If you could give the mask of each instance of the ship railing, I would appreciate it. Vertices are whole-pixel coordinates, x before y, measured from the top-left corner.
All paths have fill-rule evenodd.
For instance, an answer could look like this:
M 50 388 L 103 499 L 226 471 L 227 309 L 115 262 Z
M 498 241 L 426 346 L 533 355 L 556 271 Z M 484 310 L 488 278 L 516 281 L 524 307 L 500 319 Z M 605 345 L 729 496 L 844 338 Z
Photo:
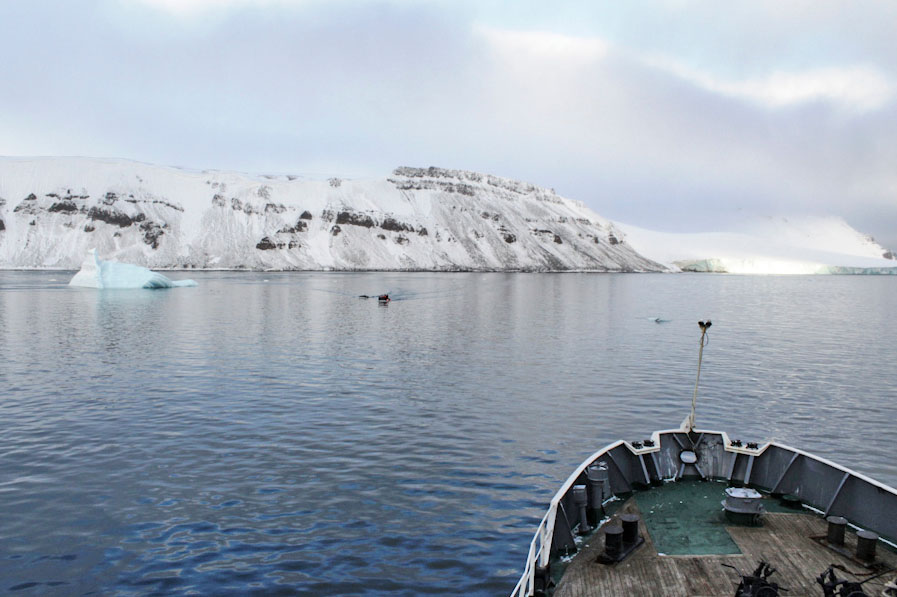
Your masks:
M 547 529 L 547 522 L 550 516 L 550 511 L 544 515 L 530 544 L 523 573 L 520 579 L 511 594 L 511 597 L 528 597 L 534 594 L 535 588 L 535 574 L 537 562 L 541 559 L 541 555 L 550 551 L 551 543 L 550 535 Z M 545 537 L 548 536 L 547 543 Z
M 535 575 L 537 566 L 544 567 L 548 565 L 551 553 L 556 518 L 559 504 L 588 466 L 616 447 L 627 443 L 622 440 L 618 441 L 608 445 L 593 454 L 579 465 L 567 479 L 553 497 L 546 513 L 542 519 L 531 542 L 525 565 L 523 574 L 512 592 L 510 597 L 528 597 L 534 594 L 535 586 Z

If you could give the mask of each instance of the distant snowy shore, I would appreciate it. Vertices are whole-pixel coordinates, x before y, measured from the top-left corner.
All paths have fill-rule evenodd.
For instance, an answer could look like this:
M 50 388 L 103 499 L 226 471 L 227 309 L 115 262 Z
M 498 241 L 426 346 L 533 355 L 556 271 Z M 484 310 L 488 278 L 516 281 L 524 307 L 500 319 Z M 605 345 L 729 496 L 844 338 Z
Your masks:
M 707 233 L 673 233 L 657 232 L 623 224 L 617 224 L 626 234 L 629 241 L 639 252 L 675 270 L 683 271 L 746 274 L 897 274 L 897 261 L 894 254 L 867 236 L 850 227 L 843 219 L 835 217 L 772 218 L 747 217 L 734 231 Z
M 367 180 L 308 180 L 295 175 L 251 175 L 217 171 L 191 171 L 119 160 L 78 158 L 0 158 L 0 268 L 76 269 L 90 248 L 97 248 L 99 257 L 159 269 L 480 271 L 662 271 L 666 268 L 634 252 L 614 224 L 577 202 L 556 195 L 552 190 L 480 173 L 434 168 L 398 168 L 387 178 Z
M 0 157 L 0 269 L 78 269 L 88 249 L 96 248 L 99 258 L 157 269 L 368 271 L 545 271 L 623 272 L 697 271 L 770 274 L 897 273 L 894 255 L 838 218 L 751 219 L 735 231 L 693 234 L 662 233 L 612 222 L 579 203 L 534 185 L 474 172 L 436 168 L 397 168 L 389 177 L 366 180 L 312 180 L 292 175 L 249 175 L 235 172 L 187 170 L 113 159 Z

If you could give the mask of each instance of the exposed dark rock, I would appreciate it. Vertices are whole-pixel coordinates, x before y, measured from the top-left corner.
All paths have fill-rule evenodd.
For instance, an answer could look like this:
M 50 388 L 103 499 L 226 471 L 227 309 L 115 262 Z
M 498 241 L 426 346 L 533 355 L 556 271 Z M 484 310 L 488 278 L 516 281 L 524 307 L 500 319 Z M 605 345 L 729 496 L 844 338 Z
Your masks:
M 106 193 L 104 198 L 102 202 L 107 205 L 112 205 L 118 198 L 116 193 L 110 191 Z
M 293 227 L 286 226 L 277 232 L 281 233 L 294 233 L 303 232 L 307 230 L 307 226 L 306 222 L 300 219 L 296 223 Z
M 387 217 L 379 226 L 383 229 L 398 232 L 413 232 L 414 230 L 413 226 L 399 221 L 391 217 Z
M 400 179 L 386 179 L 395 185 L 398 190 L 438 190 L 449 193 L 455 193 L 470 196 L 475 196 L 475 189 L 471 184 L 450 182 L 438 180 L 422 180 Z
M 264 210 L 266 213 L 271 212 L 278 213 L 278 214 L 282 213 L 286 211 L 286 207 L 282 204 L 267 203 Z
M 144 234 L 143 238 L 145 243 L 149 245 L 154 249 L 157 249 L 160 243 L 159 239 L 163 236 L 164 232 L 160 225 L 151 221 L 145 221 L 141 223 L 140 228 Z M 138 214 L 144 218 L 145 219 L 144 214 Z
M 556 234 L 554 234 L 553 242 L 557 243 L 558 244 L 562 244 L 563 242 L 560 236 Z
M 98 207 L 92 207 L 88 212 L 88 216 L 91 220 L 100 221 L 110 224 L 117 225 L 122 228 L 130 226 L 135 221 L 124 213 L 113 210 L 109 210 Z
M 63 200 L 58 202 L 53 203 L 48 210 L 50 212 L 67 212 L 65 213 L 77 212 L 79 209 L 77 205 L 72 201 Z
M 162 205 L 176 211 L 184 212 L 184 208 L 182 207 L 163 200 L 154 199 L 149 202 L 155 205 Z M 128 201 L 135 203 L 138 201 Z M 129 197 L 133 197 L 133 195 L 129 195 Z
M 433 167 L 425 168 L 399 167 L 392 173 L 398 177 L 405 177 L 404 180 L 387 179 L 401 190 L 416 189 L 437 189 L 464 194 L 474 194 L 474 187 L 464 183 L 457 184 L 441 180 L 431 180 L 449 178 L 481 185 L 485 183 L 505 196 L 511 199 L 514 195 L 533 194 L 540 200 L 552 202 L 559 202 L 554 190 L 542 188 L 531 184 L 463 170 L 453 170 Z
M 260 250 L 272 250 L 278 248 L 277 244 L 270 239 L 270 238 L 266 236 L 257 243 L 256 248 Z
M 33 193 L 29 194 L 24 200 L 29 201 L 33 201 L 37 199 L 35 194 Z
M 327 222 L 331 222 L 334 220 L 335 216 L 334 212 L 330 210 L 326 209 L 322 211 L 322 215 L 321 216 L 323 220 Z
M 365 214 L 354 213 L 354 212 L 343 211 L 338 213 L 336 219 L 336 224 L 346 224 L 365 227 L 369 228 L 373 227 L 375 223 L 371 217 Z
M 410 243 L 409 239 L 403 235 L 400 235 L 396 237 L 395 242 L 400 245 L 406 245 Z
M 212 204 L 219 207 L 226 207 L 226 200 L 224 196 L 220 194 L 215 194 L 212 199 Z
M 29 223 L 30 226 L 35 226 L 36 224 L 36 220 L 31 220 Z
M 313 218 L 312 214 L 311 213 L 307 211 L 302 211 L 304 212 L 300 215 L 300 219 L 307 220 L 312 220 Z
M 510 233 L 506 233 L 503 237 L 505 241 L 506 242 L 510 244 L 516 242 L 516 237 L 515 235 Z
M 426 228 L 425 227 L 421 227 L 418 231 L 418 235 L 421 236 L 428 236 L 428 232 Z
M 93 225 L 88 223 L 88 224 L 85 225 L 83 230 L 88 233 L 92 232 L 96 229 L 95 228 Z
M 341 179 L 339 178 L 333 177 L 335 178 L 330 178 L 328 181 L 331 187 L 337 188 L 341 186 Z
M 883 258 L 893 260 L 897 259 L 897 255 L 893 252 L 889 250 L 884 253 L 883 254 Z
M 376 236 L 380 239 L 385 241 L 386 237 L 384 234 L 381 233 Z
M 2 219 L 0 219 L 0 231 L 1 231 L 5 230 L 5 225 Z
M 336 225 L 334 225 L 331 229 L 331 235 L 336 236 L 340 234 L 341 230 L 340 226 Z
M 294 240 L 290 240 L 288 246 L 289 249 L 293 249 L 301 247 L 301 245 L 298 241 Z
M 608 237 L 608 242 L 612 245 L 622 244 L 620 243 L 623 241 L 618 240 L 615 235 L 611 233 Z

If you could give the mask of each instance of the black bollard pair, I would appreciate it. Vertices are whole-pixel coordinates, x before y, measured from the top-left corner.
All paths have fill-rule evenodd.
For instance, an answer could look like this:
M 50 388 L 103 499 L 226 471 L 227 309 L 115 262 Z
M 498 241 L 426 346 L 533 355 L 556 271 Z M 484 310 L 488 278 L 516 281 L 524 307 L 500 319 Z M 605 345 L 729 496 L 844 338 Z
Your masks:
M 597 557 L 597 562 L 604 564 L 612 564 L 622 561 L 632 553 L 644 542 L 638 531 L 640 517 L 636 514 L 623 514 L 619 517 L 621 524 L 610 524 L 605 527 L 605 548 L 603 553 Z
M 861 561 L 867 563 L 871 563 L 875 561 L 876 557 L 876 546 L 879 538 L 878 534 L 870 531 L 861 530 L 857 532 L 856 558 Z M 828 522 L 826 540 L 830 546 L 836 549 L 844 547 L 845 539 L 845 531 L 847 524 L 847 520 L 839 516 L 830 516 L 825 520 Z

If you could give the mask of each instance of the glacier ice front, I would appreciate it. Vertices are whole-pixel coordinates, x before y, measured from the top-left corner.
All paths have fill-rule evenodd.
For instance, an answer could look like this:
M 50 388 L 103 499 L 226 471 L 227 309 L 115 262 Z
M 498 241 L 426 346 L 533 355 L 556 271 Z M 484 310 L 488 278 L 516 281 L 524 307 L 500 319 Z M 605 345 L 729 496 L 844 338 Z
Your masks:
M 109 289 L 147 288 L 151 289 L 196 286 L 196 282 L 192 280 L 182 280 L 174 281 L 161 274 L 141 266 L 98 259 L 96 250 L 91 248 L 81 267 L 69 283 L 70 286 Z

